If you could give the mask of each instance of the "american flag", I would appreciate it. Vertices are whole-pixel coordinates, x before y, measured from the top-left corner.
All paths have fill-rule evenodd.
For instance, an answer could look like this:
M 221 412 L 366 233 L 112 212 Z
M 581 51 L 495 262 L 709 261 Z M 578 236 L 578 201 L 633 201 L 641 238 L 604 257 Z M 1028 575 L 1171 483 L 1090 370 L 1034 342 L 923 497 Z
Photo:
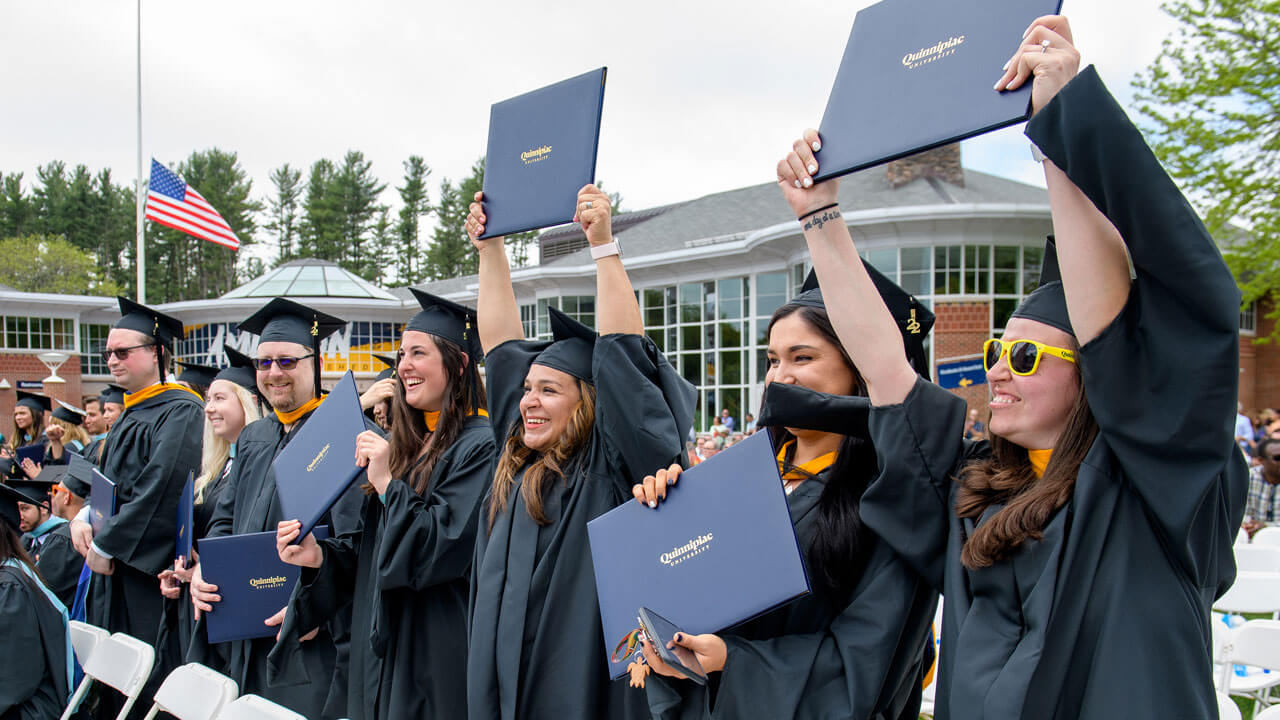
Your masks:
M 240 248 L 240 241 L 225 220 L 196 190 L 188 185 L 176 174 L 153 159 L 144 215 L 147 219 L 196 237 L 236 250 Z

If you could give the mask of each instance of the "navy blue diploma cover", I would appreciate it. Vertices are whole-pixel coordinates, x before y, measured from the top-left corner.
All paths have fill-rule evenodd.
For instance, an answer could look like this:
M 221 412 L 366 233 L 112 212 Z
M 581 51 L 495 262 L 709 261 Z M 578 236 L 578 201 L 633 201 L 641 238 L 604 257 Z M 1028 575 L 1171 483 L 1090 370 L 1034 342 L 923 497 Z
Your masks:
M 609 660 L 619 643 L 635 628 L 638 608 L 649 607 L 689 634 L 717 632 L 752 618 L 809 592 L 810 588 L 769 435 L 761 431 L 684 473 L 656 510 L 630 501 L 587 523 L 610 677 L 620 676 L 640 650 Z
M 228 536 L 202 538 L 200 542 L 200 561 L 202 577 L 207 582 L 216 586 L 222 601 L 212 604 L 213 611 L 206 613 L 206 633 L 210 643 L 274 636 L 279 628 L 265 625 L 264 621 L 287 605 L 300 575 L 301 568 L 280 561 L 276 546 L 276 531 L 268 531 Z M 328 526 L 317 526 L 313 532 L 317 540 L 329 538 Z
M 23 460 L 30 459 L 34 463 L 38 465 L 43 463 L 45 455 L 45 446 L 41 443 L 37 443 L 17 448 L 15 452 L 16 457 L 15 462 L 20 469 Z
M 1062 0 L 883 0 L 858 12 L 820 125 L 821 150 L 816 154 L 820 168 L 814 180 L 825 180 L 1024 121 L 1030 114 L 1031 79 L 1016 91 L 995 92 L 992 87 L 1017 49 L 1021 35 L 1036 17 L 1058 13 Z
M 484 238 L 501 236 L 570 222 L 575 214 L 577 191 L 594 180 L 606 72 L 606 68 L 601 68 L 498 103 L 491 108 L 483 187 L 486 221 Z
M 116 514 L 117 491 L 115 482 L 109 479 L 94 467 L 92 471 L 90 502 L 90 522 L 95 535 L 101 532 L 107 520 L 111 519 Z
M 175 545 L 175 559 L 182 559 L 184 567 L 190 567 L 193 544 L 194 490 L 195 474 L 193 469 L 189 474 L 180 497 L 177 512 L 177 527 Z
M 283 519 L 298 519 L 303 524 L 297 543 L 308 534 L 364 470 L 355 464 L 356 436 L 367 428 L 352 373 L 348 371 L 338 382 L 319 407 L 308 418 L 303 426 L 272 463 Z

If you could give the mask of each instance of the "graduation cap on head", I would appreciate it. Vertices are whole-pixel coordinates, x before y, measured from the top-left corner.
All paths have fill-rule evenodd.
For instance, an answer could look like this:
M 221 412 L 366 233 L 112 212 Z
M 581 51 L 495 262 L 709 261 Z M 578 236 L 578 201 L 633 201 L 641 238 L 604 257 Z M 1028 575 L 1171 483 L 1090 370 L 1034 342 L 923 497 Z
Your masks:
M 185 338 L 182 321 L 152 309 L 123 296 L 118 296 L 121 317 L 112 328 L 134 330 L 154 339 L 157 344 L 171 350 L 174 338 Z
M 67 471 L 60 481 L 71 493 L 81 498 L 90 498 L 92 483 L 92 472 L 94 465 L 87 459 L 77 454 L 70 454 L 68 460 Z
M 111 403 L 123 406 L 125 390 L 123 388 L 113 384 L 108 384 L 100 394 L 100 401 L 104 404 Z
M 224 344 L 223 348 L 229 362 L 229 366 L 218 371 L 213 379 L 230 381 L 247 389 L 254 393 L 258 392 L 256 381 L 256 372 L 252 359 L 229 345 Z
M 534 359 L 534 363 L 543 365 L 569 374 L 588 383 L 592 383 L 592 359 L 597 334 L 586 326 L 558 310 L 548 307 L 554 341 Z
M 1011 315 L 1011 318 L 1023 318 L 1039 322 L 1066 332 L 1074 337 L 1075 333 L 1070 324 L 1056 251 L 1054 236 L 1050 235 L 1046 240 L 1039 283 L 1036 289 L 1024 298 Z
M 28 502 L 27 498 L 11 487 L 0 484 L 0 523 L 6 523 L 10 525 L 15 533 L 20 533 L 20 516 L 17 503 L 22 502 Z
M 20 407 L 27 407 L 33 414 L 39 416 L 41 413 L 52 410 L 52 400 L 47 396 L 20 390 L 16 391 L 17 397 L 17 401 L 16 405 Z
M 16 479 L 8 481 L 7 485 L 24 498 L 18 501 L 40 506 L 51 510 L 50 499 L 51 490 L 57 481 L 50 478 L 45 478 L 43 472 L 35 479 Z
M 883 301 L 897 324 L 904 341 L 907 359 L 918 374 L 927 379 L 930 375 L 928 359 L 924 349 L 924 341 L 934 325 L 935 317 L 931 311 L 919 303 L 915 297 L 907 292 L 868 263 L 863 263 Z M 789 303 L 826 309 L 816 274 L 811 268 L 799 295 L 792 299 Z
M 454 343 L 467 353 L 473 362 L 478 362 L 482 353 L 478 340 L 478 333 L 476 329 L 476 311 L 467 307 L 414 288 L 409 288 L 422 308 L 406 325 L 405 331 L 418 331 L 434 335 Z
M 59 400 L 58 405 L 52 412 L 52 416 L 59 419 L 77 426 L 82 425 L 85 419 L 85 411 L 79 409 Z
M 395 357 L 382 354 L 374 353 L 372 356 L 382 363 L 385 367 L 376 377 L 377 382 L 394 376 L 397 365 Z
M 316 396 L 321 395 L 320 379 L 322 362 L 320 344 L 322 340 L 347 325 L 344 320 L 313 309 L 290 300 L 277 297 L 239 324 L 239 329 L 257 334 L 260 342 L 290 342 L 308 347 L 315 356 L 313 364 Z
M 216 377 L 220 369 L 216 367 L 182 361 L 176 361 L 182 368 L 182 372 L 177 376 L 178 381 L 188 383 L 195 386 L 208 387 Z

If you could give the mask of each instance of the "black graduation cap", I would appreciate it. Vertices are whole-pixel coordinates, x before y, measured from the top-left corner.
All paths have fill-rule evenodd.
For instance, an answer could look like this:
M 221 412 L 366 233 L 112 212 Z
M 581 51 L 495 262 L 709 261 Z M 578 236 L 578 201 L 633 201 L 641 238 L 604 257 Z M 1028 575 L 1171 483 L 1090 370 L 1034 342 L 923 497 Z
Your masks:
M 112 327 L 134 330 L 154 339 L 157 344 L 171 350 L 173 338 L 185 338 L 182 321 L 152 309 L 123 296 L 118 296 L 121 318 Z
M 935 317 L 931 311 L 919 303 L 915 297 L 907 292 L 868 263 L 863 263 L 882 299 L 897 324 L 904 341 L 907 358 L 917 373 L 926 379 L 930 376 L 928 358 L 924 351 L 924 341 L 934 325 Z M 799 295 L 792 299 L 789 304 L 797 304 L 826 309 L 816 273 L 811 269 Z
M 321 392 L 320 379 L 322 362 L 320 344 L 322 340 L 347 325 L 344 320 L 313 309 L 290 300 L 277 297 L 239 324 L 239 329 L 257 334 L 260 342 L 290 342 L 308 346 L 315 355 L 314 362 L 315 393 L 318 398 Z
M 216 367 L 182 361 L 176 361 L 182 368 L 182 372 L 178 375 L 177 379 L 182 382 L 186 382 L 193 385 L 206 387 L 211 384 L 216 377 L 220 369 Z
M 1043 254 L 1042 268 L 1039 283 L 1036 289 L 1024 298 L 1011 315 L 1011 318 L 1023 318 L 1040 322 L 1063 331 L 1073 336 L 1075 335 L 1070 323 L 1056 252 L 1055 236 L 1049 235 L 1047 239 Z
M 51 509 L 50 500 L 51 489 L 57 481 L 43 477 L 43 472 L 35 479 L 19 479 L 9 480 L 6 484 L 11 488 L 19 493 L 23 498 L 20 502 L 24 502 L 28 504 L 39 505 L 47 509 Z
M 252 359 L 229 345 L 224 344 L 223 348 L 229 362 L 229 366 L 218 371 L 213 380 L 227 380 L 243 387 L 254 393 L 258 392 L 256 381 L 256 371 Z
M 20 526 L 21 521 L 17 503 L 29 501 L 24 496 L 14 489 L 6 485 L 0 484 L 0 522 L 8 523 L 16 533 L 21 533 Z
M 113 384 L 108 384 L 100 394 L 100 401 L 104 404 L 111 403 L 123 406 L 125 390 L 121 387 Z
M 94 465 L 87 459 L 77 454 L 70 454 L 66 473 L 61 480 L 62 484 L 72 493 L 81 498 L 90 498 L 92 483 L 92 472 Z
M 548 307 L 554 341 L 534 359 L 534 363 L 544 365 L 567 373 L 589 383 L 593 382 L 592 373 L 592 358 L 597 334 L 586 326 L 558 310 Z
M 437 336 L 454 343 L 470 356 L 472 362 L 478 362 L 480 350 L 476 328 L 476 311 L 467 307 L 414 288 L 409 288 L 423 309 L 409 321 L 404 329 L 423 332 Z
M 26 407 L 32 411 L 35 416 L 52 409 L 52 401 L 50 397 L 17 389 L 17 406 Z
M 377 353 L 373 353 L 373 357 L 386 366 L 376 377 L 377 382 L 394 376 L 397 365 L 395 357 Z M 405 329 L 412 329 L 407 327 Z
M 74 407 L 62 401 L 58 401 L 58 406 L 52 412 L 52 416 L 59 419 L 77 426 L 82 425 L 85 419 L 85 411 Z

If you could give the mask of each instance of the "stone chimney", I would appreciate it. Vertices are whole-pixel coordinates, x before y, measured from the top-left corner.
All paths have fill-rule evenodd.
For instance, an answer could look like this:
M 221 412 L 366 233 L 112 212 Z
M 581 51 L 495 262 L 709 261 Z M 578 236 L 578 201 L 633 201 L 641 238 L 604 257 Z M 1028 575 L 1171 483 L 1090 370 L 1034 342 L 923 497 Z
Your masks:
M 918 178 L 937 178 L 961 187 L 964 187 L 964 175 L 961 160 L 961 148 L 959 143 L 953 143 L 890 162 L 886 167 L 886 176 L 890 186 L 895 189 L 909 183 Z

